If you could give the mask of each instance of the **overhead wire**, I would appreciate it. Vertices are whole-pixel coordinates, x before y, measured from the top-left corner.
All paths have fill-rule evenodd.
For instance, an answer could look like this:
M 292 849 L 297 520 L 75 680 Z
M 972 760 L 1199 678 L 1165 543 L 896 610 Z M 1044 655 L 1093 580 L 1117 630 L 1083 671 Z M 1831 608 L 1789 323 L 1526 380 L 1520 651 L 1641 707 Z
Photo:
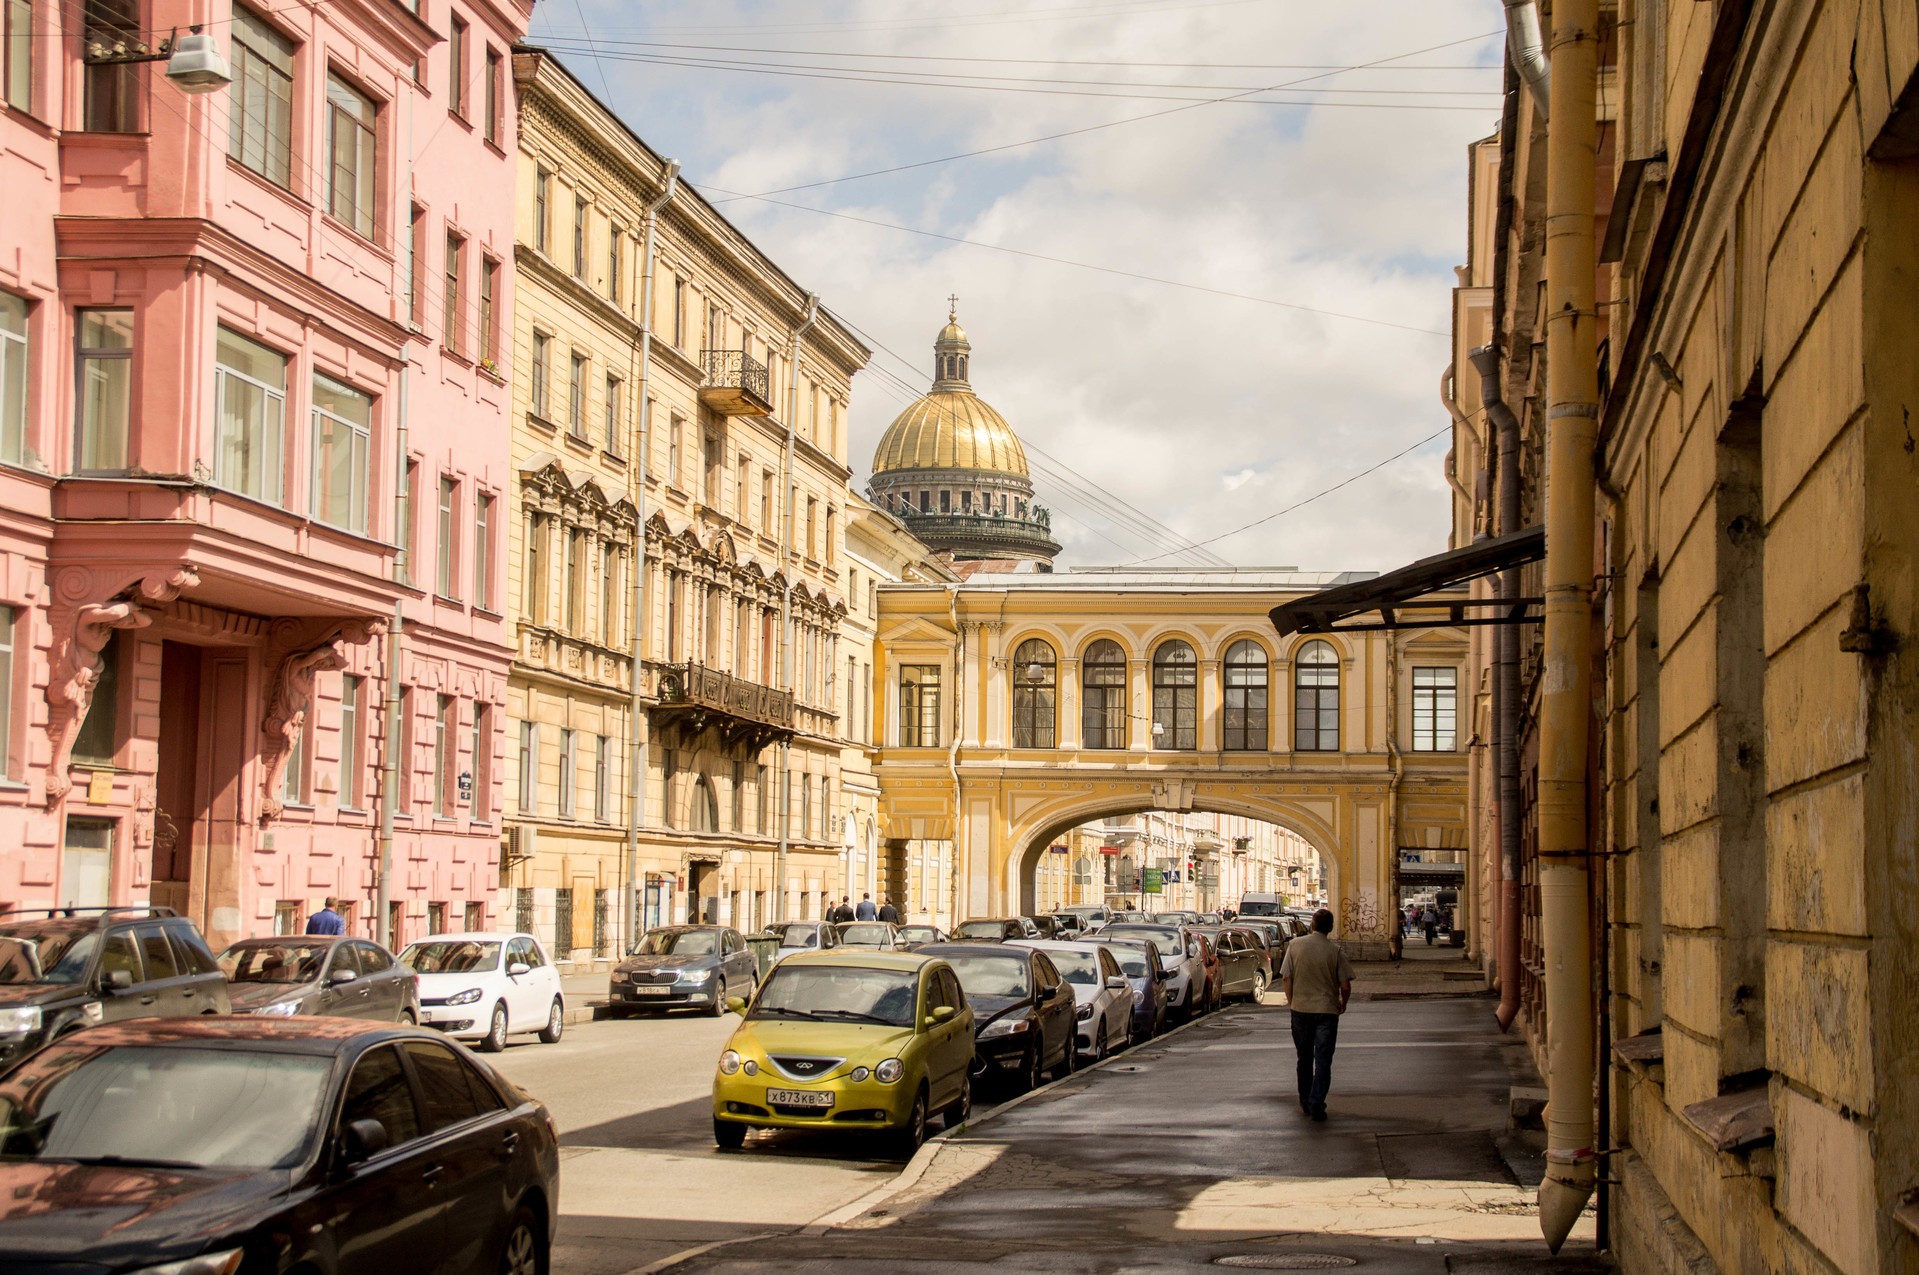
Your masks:
M 1198 9 L 1234 7 L 1266 0 L 1195 0 L 1181 4 L 1169 4 L 1159 0 L 1136 4 L 1106 4 L 1061 7 L 1043 10 L 1026 9 L 954 16 L 957 20 L 929 21 L 919 17 L 797 23 L 763 23 L 752 29 L 772 34 L 802 35 L 818 32 L 850 32 L 893 33 L 917 30 L 945 30 L 1040 23 L 1097 17 L 1147 16 Z M 738 26 L 651 25 L 643 27 L 607 28 L 617 30 L 693 34 L 715 32 L 737 35 Z

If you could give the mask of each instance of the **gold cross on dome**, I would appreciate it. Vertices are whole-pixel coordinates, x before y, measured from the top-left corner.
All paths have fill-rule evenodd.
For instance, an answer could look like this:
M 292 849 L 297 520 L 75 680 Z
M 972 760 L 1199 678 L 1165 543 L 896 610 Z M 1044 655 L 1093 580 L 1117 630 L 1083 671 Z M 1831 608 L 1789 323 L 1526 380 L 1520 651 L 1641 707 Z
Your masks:
M 956 321 L 957 294 L 949 294 L 949 321 Z

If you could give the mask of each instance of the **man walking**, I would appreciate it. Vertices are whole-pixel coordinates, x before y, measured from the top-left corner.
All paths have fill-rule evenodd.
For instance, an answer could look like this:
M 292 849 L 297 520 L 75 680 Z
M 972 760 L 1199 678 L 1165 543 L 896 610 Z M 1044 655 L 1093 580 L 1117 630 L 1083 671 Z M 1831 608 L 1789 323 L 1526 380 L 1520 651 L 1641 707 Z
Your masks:
M 877 920 L 896 925 L 900 923 L 900 914 L 894 900 L 890 898 L 878 909 Z
M 1279 974 L 1290 1010 L 1292 1035 L 1297 1055 L 1297 1081 L 1302 1111 L 1315 1121 L 1324 1121 L 1339 1020 L 1350 998 L 1354 971 L 1342 948 L 1329 938 L 1334 924 L 1333 912 L 1322 908 L 1313 915 L 1311 932 L 1288 943 Z
M 345 934 L 344 918 L 336 911 L 338 900 L 330 896 L 325 899 L 322 909 L 315 913 L 308 919 L 305 929 L 306 935 L 336 936 Z
M 862 899 L 855 909 L 855 919 L 862 921 L 871 921 L 877 918 L 877 909 L 872 900 L 870 893 L 863 893 Z

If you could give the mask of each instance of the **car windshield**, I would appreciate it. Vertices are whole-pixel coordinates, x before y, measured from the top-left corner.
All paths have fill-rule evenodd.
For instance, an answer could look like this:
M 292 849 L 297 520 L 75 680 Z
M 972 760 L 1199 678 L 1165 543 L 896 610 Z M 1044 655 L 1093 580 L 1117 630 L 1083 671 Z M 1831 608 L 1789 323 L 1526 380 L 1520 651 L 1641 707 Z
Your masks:
M 1101 980 L 1097 957 L 1094 953 L 1076 951 L 1048 949 L 1046 954 L 1067 982 L 1084 986 L 1097 986 Z
M 287 1168 L 302 1162 L 320 1119 L 330 1058 L 262 1051 L 143 1046 L 48 1050 L 12 1072 L 0 1086 L 0 1160 L 68 1160 L 90 1163 L 233 1169 Z
M 711 955 L 718 951 L 720 935 L 711 931 L 689 930 L 656 930 L 645 935 L 636 950 L 638 955 Z
M 1146 951 L 1142 948 L 1131 946 L 1116 946 L 1111 949 L 1123 973 L 1132 978 L 1143 978 L 1149 975 Z
M 502 945 L 497 941 L 445 940 L 411 944 L 399 956 L 400 961 L 420 974 L 471 973 L 497 969 Z
M 956 938 L 999 938 L 1005 934 L 1005 924 L 1000 921 L 987 920 L 983 921 L 964 921 L 953 931 Z
M 889 929 L 887 925 L 875 923 L 846 925 L 841 931 L 841 941 L 848 945 L 878 948 L 883 945 L 889 937 Z
M 1126 935 L 1147 940 L 1153 943 L 1164 956 L 1179 956 L 1184 954 L 1184 945 L 1181 941 L 1178 931 L 1171 928 L 1130 925 L 1109 927 L 1104 933 L 1110 936 Z
M 969 996 L 1022 997 L 1028 995 L 1028 964 L 1024 955 L 964 954 L 946 954 L 945 959 L 952 965 L 959 977 L 963 993 Z
M 264 944 L 242 943 L 229 947 L 217 958 L 219 966 L 231 983 L 300 984 L 318 979 L 331 945 L 320 943 L 285 942 Z
M 1240 909 L 1240 916 L 1276 916 L 1279 912 L 1278 904 L 1270 901 L 1242 901 Z
M 769 927 L 770 931 L 778 935 L 780 946 L 792 948 L 812 948 L 817 946 L 819 941 L 817 926 L 812 923 L 795 923 Z
M 0 984 L 75 984 L 81 981 L 98 942 L 98 930 L 92 922 L 23 922 L 0 926 Z
M 902 939 L 915 942 L 932 941 L 936 939 L 938 933 L 935 927 L 927 926 L 906 926 L 899 929 L 899 934 Z
M 918 972 L 817 964 L 781 964 L 770 973 L 754 1001 L 748 1018 L 862 1022 L 899 1027 L 912 1026 L 917 1006 Z

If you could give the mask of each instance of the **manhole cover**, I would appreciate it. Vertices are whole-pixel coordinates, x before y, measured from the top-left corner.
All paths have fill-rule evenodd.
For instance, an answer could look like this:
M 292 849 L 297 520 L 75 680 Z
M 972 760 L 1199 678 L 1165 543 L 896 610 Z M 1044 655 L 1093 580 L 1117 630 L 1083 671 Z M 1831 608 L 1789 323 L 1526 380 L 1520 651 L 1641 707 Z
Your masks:
M 1133 1073 L 1140 1072 L 1142 1068 L 1136 1065 L 1116 1065 L 1109 1068 L 1109 1071 Z
M 1353 1267 L 1359 1263 L 1354 1259 L 1340 1255 L 1313 1253 L 1286 1253 L 1282 1254 L 1252 1254 L 1230 1255 L 1214 1259 L 1214 1264 L 1234 1268 L 1281 1270 L 1326 1270 Z

